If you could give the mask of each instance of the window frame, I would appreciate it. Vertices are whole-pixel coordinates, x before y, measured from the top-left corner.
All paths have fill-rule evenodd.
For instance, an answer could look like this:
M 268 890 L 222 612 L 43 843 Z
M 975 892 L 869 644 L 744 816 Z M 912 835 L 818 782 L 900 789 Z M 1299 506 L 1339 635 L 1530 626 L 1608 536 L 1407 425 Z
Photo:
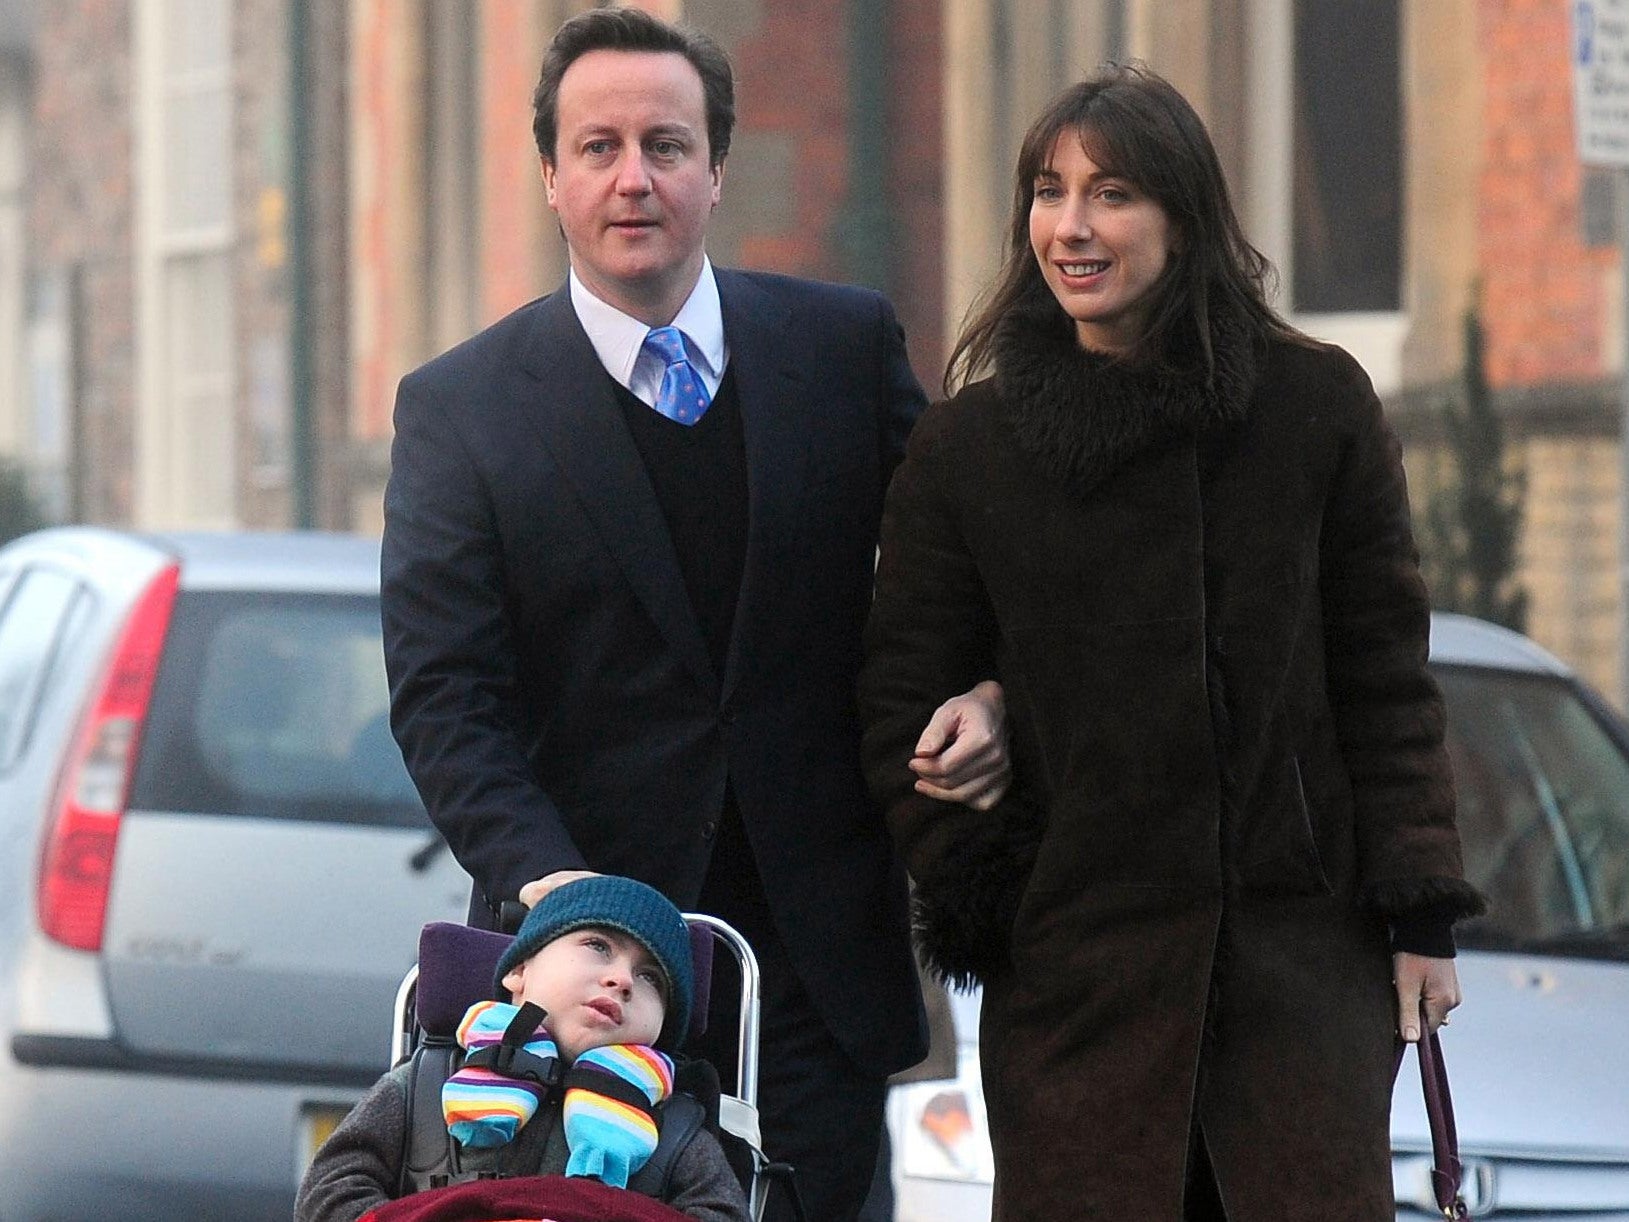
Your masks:
M 230 5 L 221 11 L 224 27 L 220 60 L 203 66 L 173 64 L 169 53 L 171 25 L 181 18 L 182 0 L 139 0 L 134 11 L 133 40 L 138 139 L 136 145 L 136 308 L 133 320 L 137 370 L 136 523 L 147 526 L 223 529 L 239 524 L 236 317 L 233 300 L 236 189 L 233 180 L 226 184 L 221 216 L 181 224 L 169 215 L 169 141 L 184 135 L 169 122 L 181 102 L 196 106 L 214 99 L 223 111 L 216 129 L 224 131 L 224 148 L 198 153 L 229 177 L 234 174 L 233 22 Z M 199 291 L 193 308 L 212 319 L 213 342 L 184 316 L 188 283 Z M 209 305 L 211 284 L 219 303 Z M 205 352 L 197 348 L 201 338 L 210 344 Z
M 1403 347 L 1411 324 L 1406 310 L 1408 269 L 1406 200 L 1399 230 L 1399 304 L 1395 310 L 1320 313 L 1298 310 L 1293 300 L 1294 254 L 1295 21 L 1297 0 L 1247 0 L 1247 67 L 1246 146 L 1242 218 L 1252 242 L 1273 262 L 1281 281 L 1278 305 L 1293 325 L 1311 335 L 1344 348 L 1359 361 L 1382 396 L 1398 391 L 1403 386 Z M 1399 31 L 1399 139 L 1405 137 L 1407 94 L 1402 85 L 1407 61 L 1406 30 Z M 1407 169 L 1405 160 L 1401 178 L 1406 195 Z

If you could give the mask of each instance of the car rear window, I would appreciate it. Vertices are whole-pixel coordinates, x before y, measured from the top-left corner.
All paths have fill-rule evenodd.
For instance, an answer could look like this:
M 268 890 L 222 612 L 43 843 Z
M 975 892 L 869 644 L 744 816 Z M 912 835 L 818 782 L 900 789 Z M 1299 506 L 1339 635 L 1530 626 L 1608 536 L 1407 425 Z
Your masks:
M 0 609 L 0 774 L 10 769 L 27 749 L 38 714 L 65 653 L 87 621 L 91 601 L 78 581 L 47 568 L 25 569 Z
M 153 696 L 131 797 L 132 808 L 318 821 L 428 827 L 428 823 L 388 727 L 388 689 L 383 663 L 377 598 L 360 596 L 184 591 L 177 599 Z
M 1466 667 L 1444 667 L 1437 670 L 1448 708 L 1448 746 L 1455 777 L 1466 877 L 1488 898 L 1488 915 L 1460 926 L 1461 943 L 1482 948 L 1620 954 L 1629 928 L 1629 754 L 1574 684 L 1554 677 Z

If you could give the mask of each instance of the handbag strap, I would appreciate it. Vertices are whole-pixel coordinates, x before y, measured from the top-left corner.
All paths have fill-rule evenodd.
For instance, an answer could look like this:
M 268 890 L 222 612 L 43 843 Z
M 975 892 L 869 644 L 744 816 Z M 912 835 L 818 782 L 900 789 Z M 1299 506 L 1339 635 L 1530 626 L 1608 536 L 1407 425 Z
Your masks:
M 1432 1144 L 1433 1162 L 1430 1178 L 1437 1205 L 1446 1219 L 1457 1222 L 1469 1216 L 1460 1194 L 1462 1166 L 1459 1156 L 1458 1141 L 1446 1068 L 1437 1032 L 1430 1031 L 1422 1002 L 1420 1031 L 1425 1032 L 1416 1044 L 1425 1104 Z M 1399 1038 L 1395 1053 L 1393 1081 L 1400 1070 L 1408 1044 Z

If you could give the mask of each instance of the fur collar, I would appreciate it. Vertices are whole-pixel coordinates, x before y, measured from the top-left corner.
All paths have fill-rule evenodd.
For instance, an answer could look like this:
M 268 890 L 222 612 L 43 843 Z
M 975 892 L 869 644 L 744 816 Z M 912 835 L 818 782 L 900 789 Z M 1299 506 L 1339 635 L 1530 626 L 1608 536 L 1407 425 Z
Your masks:
M 1048 296 L 1015 309 L 1002 323 L 994 339 L 995 384 L 1016 441 L 1048 475 L 1083 489 L 1093 486 L 1131 458 L 1185 434 L 1242 421 L 1255 384 L 1256 358 L 1246 327 L 1232 316 L 1217 317 L 1211 326 L 1216 375 L 1207 386 L 1199 373 L 1168 373 L 1124 364 L 1078 347 L 1071 322 Z

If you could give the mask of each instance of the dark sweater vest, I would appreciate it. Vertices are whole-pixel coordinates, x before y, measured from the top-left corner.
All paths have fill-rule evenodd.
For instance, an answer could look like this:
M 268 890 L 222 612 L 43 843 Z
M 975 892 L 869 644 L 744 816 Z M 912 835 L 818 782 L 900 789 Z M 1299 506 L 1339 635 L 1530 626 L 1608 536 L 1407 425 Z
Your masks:
M 687 594 L 718 675 L 722 678 L 744 566 L 747 531 L 747 478 L 741 415 L 733 374 L 728 369 L 710 408 L 695 425 L 686 426 L 667 419 L 614 381 L 618 402 L 649 477 L 670 534 Z
M 668 420 L 613 380 L 618 402 L 648 475 L 674 545 L 681 576 L 717 673 L 722 680 L 744 567 L 748 524 L 748 492 L 743 427 L 733 371 L 728 368 L 712 403 L 700 421 L 690 427 Z M 752 853 L 732 788 L 727 787 L 723 806 L 708 825 L 714 843 L 699 907 L 729 921 L 758 948 L 763 948 L 773 929 Z M 714 1000 L 724 1006 L 727 990 L 719 989 Z

